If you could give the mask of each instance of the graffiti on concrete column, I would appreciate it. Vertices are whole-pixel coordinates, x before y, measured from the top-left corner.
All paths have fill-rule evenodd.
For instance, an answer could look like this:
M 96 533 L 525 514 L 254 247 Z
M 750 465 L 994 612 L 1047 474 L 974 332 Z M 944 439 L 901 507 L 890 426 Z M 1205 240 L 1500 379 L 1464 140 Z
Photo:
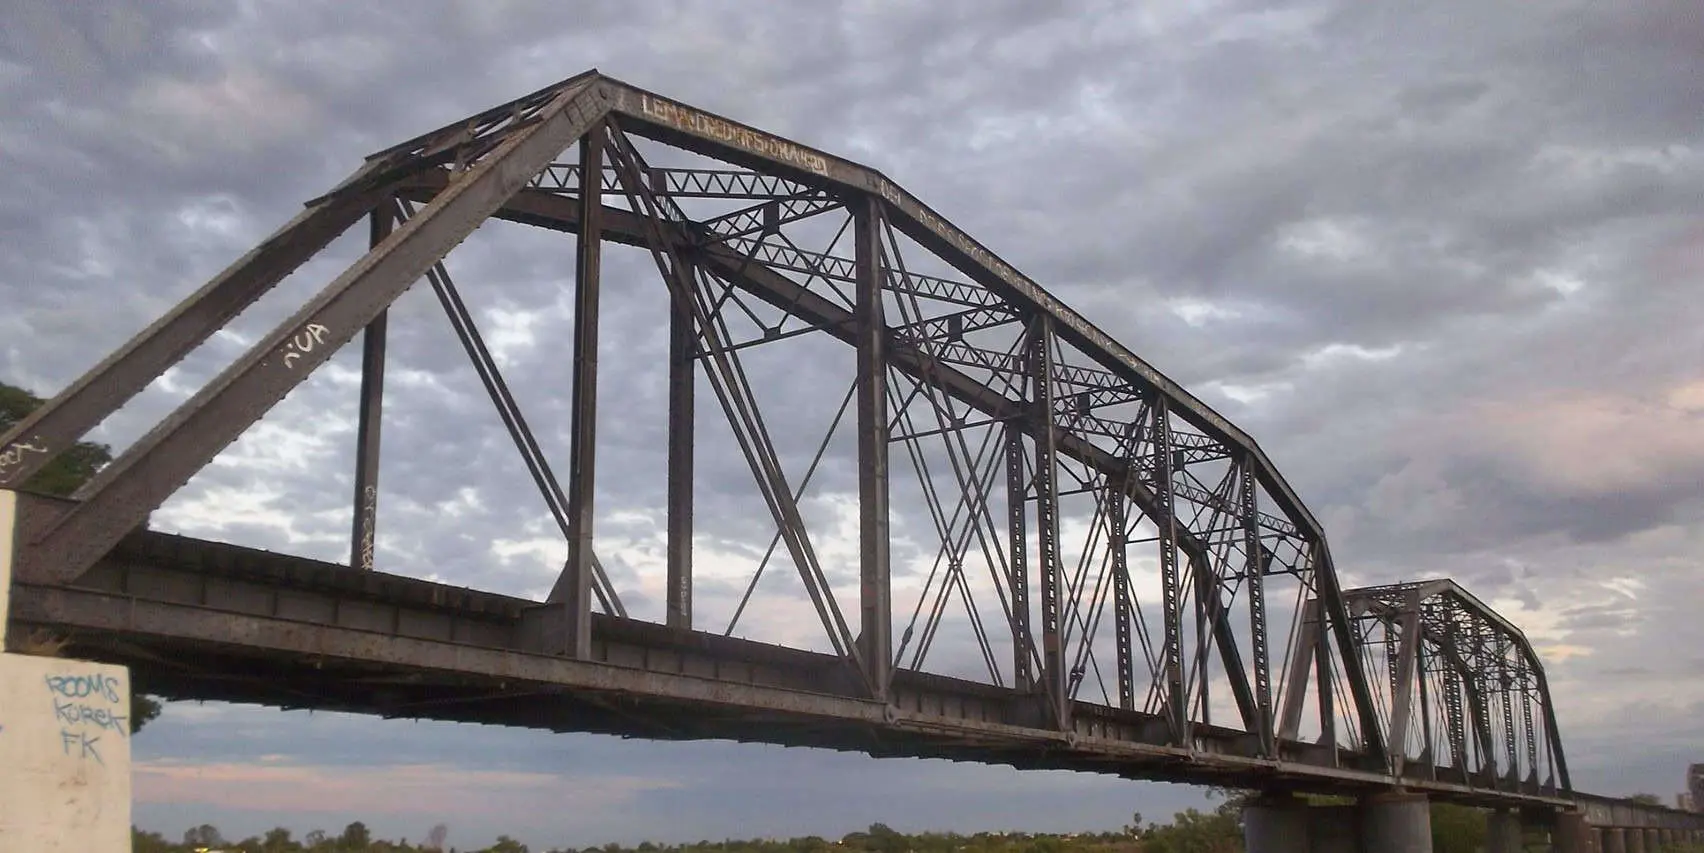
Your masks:
M 121 712 L 126 692 L 124 682 L 115 676 L 92 674 L 88 675 L 48 675 L 44 680 L 59 730 L 60 747 L 65 755 L 105 765 L 99 749 L 102 737 L 116 735 L 119 739 L 127 738 L 129 733 L 127 715 Z

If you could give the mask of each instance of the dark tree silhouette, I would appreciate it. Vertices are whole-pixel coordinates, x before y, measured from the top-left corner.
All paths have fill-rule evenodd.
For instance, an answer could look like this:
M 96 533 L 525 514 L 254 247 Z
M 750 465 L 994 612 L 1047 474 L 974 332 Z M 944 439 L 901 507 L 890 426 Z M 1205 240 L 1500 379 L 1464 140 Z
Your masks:
M 446 824 L 440 823 L 433 826 L 428 832 L 424 846 L 431 850 L 442 851 L 447 839 L 449 830 Z

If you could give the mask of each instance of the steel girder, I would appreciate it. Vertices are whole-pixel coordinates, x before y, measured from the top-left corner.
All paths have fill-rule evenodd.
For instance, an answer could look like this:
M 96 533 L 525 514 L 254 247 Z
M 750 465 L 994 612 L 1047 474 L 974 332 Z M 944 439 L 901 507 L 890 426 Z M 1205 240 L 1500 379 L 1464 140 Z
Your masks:
M 1012 647 L 1015 685 L 1035 692 L 1052 724 L 1069 730 L 1088 671 L 1099 669 L 1097 625 L 1113 610 L 1117 705 L 1134 707 L 1145 674 L 1149 703 L 1179 749 L 1192 749 L 1194 728 L 1213 726 L 1210 684 L 1226 685 L 1251 755 L 1282 759 L 1273 694 L 1307 690 L 1305 677 L 1274 691 L 1266 636 L 1275 617 L 1264 587 L 1277 578 L 1293 578 L 1319 611 L 1310 624 L 1299 610 L 1276 619 L 1319 627 L 1319 661 L 1335 646 L 1342 688 L 1322 665 L 1314 689 L 1326 738 L 1365 768 L 1387 769 L 1384 731 L 1322 528 L 1250 437 L 878 172 L 589 72 L 379 153 L 265 242 L 0 439 L 0 487 L 21 483 L 361 217 L 376 211 L 370 252 L 83 488 L 73 509 L 27 522 L 18 561 L 32 577 L 72 584 L 149 513 L 359 331 L 366 335 L 352 564 L 371 568 L 386 307 L 423 275 L 433 282 L 491 393 L 570 545 L 568 561 L 547 603 L 555 654 L 586 656 L 593 594 L 612 615 L 624 613 L 592 550 L 600 244 L 611 241 L 650 249 L 671 292 L 668 625 L 691 627 L 692 366 L 703 366 L 833 642 L 873 698 L 885 697 L 906 642 L 892 638 L 887 506 L 889 445 L 939 438 L 955 486 L 935 489 L 924 456 L 912 456 L 941 536 L 945 570 L 936 602 L 961 597 L 997 685 L 1003 681 L 966 574 L 973 545 L 993 578 Z M 491 216 L 578 234 L 571 479 L 561 490 L 478 338 L 440 261 Z M 814 331 L 843 340 L 856 350 L 860 528 L 858 637 L 840 613 L 796 503 L 804 485 L 782 470 L 738 354 L 743 348 Z M 797 245 L 787 228 L 844 212 L 855 227 L 851 258 Z M 629 136 L 720 159 L 745 171 L 650 167 Z M 1153 633 L 1131 575 L 1130 548 L 1153 542 L 1161 588 Z M 747 295 L 784 314 L 757 339 L 735 340 L 726 316 Z M 709 200 L 758 202 L 708 216 L 689 215 L 681 205 Z M 1090 532 L 1082 543 L 1064 541 L 1063 522 L 1087 518 Z M 1041 638 L 1031 634 L 1031 583 L 1039 586 Z M 987 454 L 970 446 L 978 429 L 1001 435 Z M 1005 460 L 1007 495 L 991 494 L 998 461 Z M 390 214 L 396 198 L 426 205 Z M 589 174 L 600 175 L 595 194 L 580 187 Z M 578 143 L 578 164 L 556 159 Z M 1003 499 L 1006 531 L 991 523 Z M 1355 734 L 1336 744 L 1340 722 Z

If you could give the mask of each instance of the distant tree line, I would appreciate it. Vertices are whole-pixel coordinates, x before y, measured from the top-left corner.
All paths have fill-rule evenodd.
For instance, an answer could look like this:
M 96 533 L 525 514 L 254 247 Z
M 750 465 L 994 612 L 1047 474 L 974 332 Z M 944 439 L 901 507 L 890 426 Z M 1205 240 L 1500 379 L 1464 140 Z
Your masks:
M 420 841 L 375 839 L 364 822 L 352 822 L 336 837 L 318 829 L 297 839 L 284 827 L 238 841 L 228 840 L 211 824 L 191 828 L 177 844 L 157 833 L 134 830 L 134 853 L 195 853 L 214 850 L 235 853 L 1187 853 L 1243 853 L 1241 809 L 1250 794 L 1220 790 L 1211 795 L 1223 801 L 1210 810 L 1189 809 L 1176 813 L 1170 823 L 1145 822 L 1139 813 L 1118 832 L 1043 834 L 1008 832 L 904 834 L 880 823 L 834 840 L 813 836 L 780 840 L 763 839 L 710 841 L 674 845 L 643 842 L 632 848 L 611 842 L 600 846 L 532 848 L 504 834 L 488 846 L 449 846 L 447 825 L 433 826 Z M 1481 810 L 1447 804 L 1432 805 L 1434 853 L 1480 853 L 1486 846 L 1486 815 Z M 1704 848 L 1676 847 L 1673 853 L 1704 853 Z M 1324 804 L 1335 801 L 1330 798 L 1307 798 Z

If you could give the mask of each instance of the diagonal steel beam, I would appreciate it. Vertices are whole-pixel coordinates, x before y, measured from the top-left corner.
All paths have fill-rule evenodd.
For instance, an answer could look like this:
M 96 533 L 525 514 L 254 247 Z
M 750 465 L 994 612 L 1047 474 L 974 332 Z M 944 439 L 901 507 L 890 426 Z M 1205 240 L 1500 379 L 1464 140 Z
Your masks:
M 353 265 L 310 301 L 83 487 L 78 495 L 82 502 L 27 544 L 20 556 L 43 576 L 63 583 L 75 580 L 118 541 L 371 321 L 574 140 L 607 112 L 607 93 L 599 83 L 562 91 L 540 114 L 537 122 L 519 131 L 438 195 L 420 214 Z
M 306 209 L 40 407 L 28 414 L 0 438 L 0 488 L 17 488 L 185 356 L 387 198 L 385 190 L 333 195 Z

